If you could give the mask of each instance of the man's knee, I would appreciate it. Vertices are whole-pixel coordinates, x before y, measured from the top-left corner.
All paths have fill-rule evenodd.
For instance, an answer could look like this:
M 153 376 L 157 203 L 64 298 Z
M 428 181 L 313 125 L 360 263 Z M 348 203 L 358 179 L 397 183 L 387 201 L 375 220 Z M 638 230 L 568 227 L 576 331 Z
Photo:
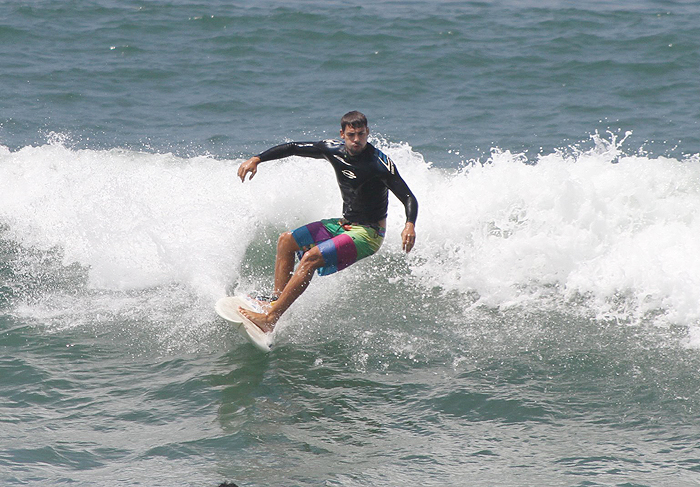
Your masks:
M 304 253 L 300 261 L 300 266 L 305 268 L 315 270 L 325 265 L 325 261 L 318 247 L 314 247 Z
M 277 246 L 279 252 L 281 250 L 289 252 L 295 252 L 300 250 L 298 245 L 291 232 L 282 233 L 278 239 L 278 243 Z

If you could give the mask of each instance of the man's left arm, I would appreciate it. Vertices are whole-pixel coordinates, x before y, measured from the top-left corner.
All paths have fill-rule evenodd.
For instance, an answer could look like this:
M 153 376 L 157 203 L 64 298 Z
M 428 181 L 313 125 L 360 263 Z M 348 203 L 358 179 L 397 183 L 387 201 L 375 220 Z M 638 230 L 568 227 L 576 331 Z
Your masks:
M 404 205 L 406 214 L 406 224 L 401 234 L 402 238 L 402 247 L 407 253 L 411 251 L 415 244 L 416 235 L 415 228 L 415 224 L 418 212 L 418 202 L 408 186 L 398 173 L 394 165 L 394 170 L 387 180 L 386 185 L 391 191 Z

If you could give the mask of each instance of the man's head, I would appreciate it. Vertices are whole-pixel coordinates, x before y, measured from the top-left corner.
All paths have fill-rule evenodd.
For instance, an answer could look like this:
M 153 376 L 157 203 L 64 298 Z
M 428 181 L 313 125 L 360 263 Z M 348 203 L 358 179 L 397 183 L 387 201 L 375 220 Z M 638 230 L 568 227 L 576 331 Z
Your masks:
M 368 124 L 365 115 L 357 111 L 352 111 L 345 114 L 341 119 L 341 125 L 340 136 L 345 142 L 347 152 L 351 155 L 358 155 L 366 148 L 369 131 Z

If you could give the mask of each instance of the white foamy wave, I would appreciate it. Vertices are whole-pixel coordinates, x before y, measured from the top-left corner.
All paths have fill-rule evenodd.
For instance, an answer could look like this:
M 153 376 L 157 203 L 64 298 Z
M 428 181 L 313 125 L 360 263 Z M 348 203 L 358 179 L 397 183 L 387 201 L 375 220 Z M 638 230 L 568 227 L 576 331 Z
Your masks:
M 618 141 L 594 137 L 596 147 L 588 151 L 563 150 L 528 162 L 525 156 L 495 149 L 488 161 L 471 163 L 453 171 L 434 168 L 407 145 L 377 142 L 394 160 L 420 201 L 417 247 L 408 258 L 406 280 L 416 286 L 466 294 L 465 308 L 477 306 L 500 307 L 581 303 L 596 316 L 634 322 L 653 316 L 672 322 L 694 325 L 700 317 L 700 162 L 695 157 L 683 161 L 621 153 Z M 77 264 L 87 272 L 87 288 L 108 291 L 130 291 L 177 284 L 208 300 L 224 294 L 226 287 L 241 280 L 249 249 L 263 238 L 266 260 L 274 260 L 274 236 L 278 231 L 340 213 L 341 201 L 331 168 L 321 161 L 299 158 L 263 163 L 256 177 L 242 185 L 236 174 L 240 160 L 217 160 L 210 157 L 180 158 L 170 155 L 117 150 L 72 150 L 58 143 L 37 147 L 26 147 L 18 151 L 0 150 L 0 222 L 4 227 L 4 237 L 32 250 L 55 252 L 58 248 L 64 266 Z M 403 207 L 391 196 L 388 238 L 377 259 L 397 259 L 401 254 L 399 236 L 403 223 Z
M 426 172 L 411 181 L 421 202 L 420 239 L 412 264 L 412 273 L 427 285 L 479 295 L 477 304 L 498 307 L 540 302 L 553 297 L 560 303 L 582 302 L 599 317 L 635 322 L 651 316 L 662 316 L 671 322 L 694 323 L 700 318 L 700 168 L 696 158 L 680 160 L 622 154 L 615 139 L 607 141 L 596 135 L 594 150 L 559 152 L 538 157 L 536 164 L 526 162 L 524 155 L 496 150 L 485 164 L 475 164 L 453 173 Z
M 246 249 L 264 225 L 287 225 L 290 219 L 303 217 L 311 205 L 318 209 L 318 199 L 307 198 L 302 184 L 294 184 L 304 178 L 305 169 L 293 167 L 277 177 L 272 162 L 251 182 L 242 185 L 236 176 L 238 161 L 220 161 L 205 156 L 185 160 L 169 155 L 140 153 L 119 150 L 101 151 L 68 149 L 59 143 L 38 147 L 26 147 L 16 152 L 0 151 L 0 220 L 7 228 L 4 235 L 28 248 L 44 250 L 60 248 L 65 266 L 75 262 L 88 268 L 90 288 L 111 290 L 130 290 L 182 282 L 205 292 L 222 292 L 226 283 L 235 279 Z M 332 196 L 314 188 L 315 198 L 330 200 Z

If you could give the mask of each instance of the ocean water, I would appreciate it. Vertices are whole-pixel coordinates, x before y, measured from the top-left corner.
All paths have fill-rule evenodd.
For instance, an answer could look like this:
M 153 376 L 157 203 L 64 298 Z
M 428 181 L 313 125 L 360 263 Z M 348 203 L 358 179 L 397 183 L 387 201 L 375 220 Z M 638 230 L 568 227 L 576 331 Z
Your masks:
M 216 486 L 225 481 L 243 486 L 691 486 L 700 484 L 700 8 L 689 1 L 584 2 L 328 1 L 82 1 L 0 2 L 0 485 Z M 276 237 L 284 230 L 340 213 L 341 200 L 329 165 L 297 157 L 265 163 L 254 180 L 242 185 L 235 175 L 240 161 L 279 142 L 337 137 L 340 115 L 354 108 L 368 114 L 374 143 L 390 155 L 420 201 L 417 248 L 407 256 L 399 248 L 404 208 L 392 196 L 386 242 L 378 254 L 334 276 L 318 277 L 280 322 L 271 354 L 260 354 L 214 314 L 213 303 L 225 294 L 270 289 Z

